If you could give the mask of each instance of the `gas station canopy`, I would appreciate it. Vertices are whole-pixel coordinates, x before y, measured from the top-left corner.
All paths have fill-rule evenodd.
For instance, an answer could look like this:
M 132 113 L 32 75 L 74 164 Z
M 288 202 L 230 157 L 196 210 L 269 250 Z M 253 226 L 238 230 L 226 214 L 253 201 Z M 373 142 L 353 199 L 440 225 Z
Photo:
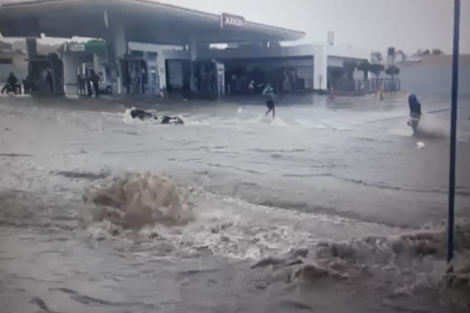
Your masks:
M 173 45 L 184 45 L 193 40 L 203 44 L 214 43 L 257 42 L 291 41 L 303 38 L 305 33 L 297 31 L 245 21 L 243 17 L 226 14 L 220 15 L 207 13 L 149 0 L 4 0 L 0 6 L 0 31 L 4 37 L 39 37 L 43 34 L 49 37 L 71 38 L 72 36 L 105 39 L 109 37 L 113 29 L 117 25 L 124 27 L 126 40 L 132 42 Z

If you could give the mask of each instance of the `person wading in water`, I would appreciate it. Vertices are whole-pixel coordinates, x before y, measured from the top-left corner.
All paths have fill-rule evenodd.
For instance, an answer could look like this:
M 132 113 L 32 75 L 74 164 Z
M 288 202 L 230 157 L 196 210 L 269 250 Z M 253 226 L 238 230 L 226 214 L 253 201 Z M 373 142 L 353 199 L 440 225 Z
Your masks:
M 274 102 L 275 94 L 274 90 L 270 84 L 268 83 L 264 90 L 263 91 L 263 96 L 267 96 L 266 107 L 267 105 L 268 110 L 265 115 L 267 117 L 270 112 L 272 112 L 272 117 L 274 120 L 275 116 L 275 104 Z

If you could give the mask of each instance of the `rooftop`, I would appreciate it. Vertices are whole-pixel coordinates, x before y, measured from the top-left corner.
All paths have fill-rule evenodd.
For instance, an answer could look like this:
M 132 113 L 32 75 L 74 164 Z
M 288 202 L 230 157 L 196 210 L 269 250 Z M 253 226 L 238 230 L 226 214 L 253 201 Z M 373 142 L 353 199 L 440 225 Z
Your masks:
M 105 39 L 109 35 L 109 30 L 106 26 L 104 15 L 106 11 L 111 28 L 116 21 L 125 24 L 127 41 L 158 44 L 179 45 L 190 43 L 190 38 L 195 38 L 198 43 L 264 42 L 269 41 L 291 41 L 300 39 L 306 36 L 303 32 L 246 21 L 243 27 L 236 29 L 221 29 L 220 15 L 199 11 L 149 0 L 4 0 L 0 6 L 0 32 L 6 37 L 24 37 L 37 36 L 42 33 L 46 36 L 68 38 L 73 36 L 82 37 L 101 38 Z

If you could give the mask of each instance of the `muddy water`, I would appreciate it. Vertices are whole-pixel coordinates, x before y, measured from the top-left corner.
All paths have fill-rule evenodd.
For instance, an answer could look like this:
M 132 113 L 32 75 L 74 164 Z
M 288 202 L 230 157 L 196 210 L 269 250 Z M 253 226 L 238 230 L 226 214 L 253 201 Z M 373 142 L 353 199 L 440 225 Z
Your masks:
M 445 168 L 439 164 L 445 157 L 446 140 L 426 140 L 426 150 L 418 150 L 400 118 L 404 114 L 391 100 L 378 110 L 370 110 L 367 104 L 341 103 L 333 110 L 301 107 L 288 109 L 274 125 L 261 118 L 263 108 L 246 105 L 244 115 L 237 114 L 237 106 L 203 116 L 201 108 L 188 108 L 180 112 L 188 121 L 186 127 L 165 127 L 148 123 L 136 123 L 106 108 L 104 113 L 77 110 L 76 104 L 64 103 L 66 109 L 34 108 L 28 100 L 1 106 L 1 194 L 0 296 L 7 312 L 264 312 L 342 311 L 401 312 L 403 307 L 432 312 L 448 312 L 451 301 L 458 311 L 466 306 L 459 293 L 441 294 L 437 291 L 446 265 L 439 253 L 424 257 L 413 254 L 391 261 L 390 246 L 379 240 L 366 250 L 367 260 L 362 257 L 363 245 L 351 244 L 360 250 L 353 255 L 322 255 L 322 245 L 365 237 L 391 238 L 427 224 L 438 225 L 445 216 Z M 105 183 L 126 171 L 164 173 L 171 176 L 193 204 L 196 220 L 188 225 L 171 227 L 159 225 L 140 231 L 118 229 L 108 222 L 90 223 L 91 207 L 82 201 L 83 190 L 91 185 Z M 459 213 L 468 212 L 468 175 L 459 175 Z M 461 132 L 459 169 L 463 173 L 469 173 L 465 127 Z M 270 256 L 275 258 L 265 266 L 251 267 Z

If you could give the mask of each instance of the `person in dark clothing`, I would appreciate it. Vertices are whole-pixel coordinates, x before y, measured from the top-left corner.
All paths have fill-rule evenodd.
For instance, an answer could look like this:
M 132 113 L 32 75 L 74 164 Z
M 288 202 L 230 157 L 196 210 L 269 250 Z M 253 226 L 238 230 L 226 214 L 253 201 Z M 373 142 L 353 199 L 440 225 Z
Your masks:
M 187 99 L 186 100 L 190 98 L 191 91 L 190 84 L 189 80 L 185 79 L 183 83 L 182 89 L 182 93 L 183 99 Z
M 408 102 L 410 111 L 410 116 L 413 117 L 421 117 L 422 113 L 421 110 L 421 103 L 419 102 L 417 97 L 416 94 L 410 94 L 408 98 Z
M 85 82 L 88 96 L 91 97 L 93 93 L 92 86 L 91 72 L 87 72 L 85 75 Z
M 184 121 L 179 117 L 178 116 L 174 117 L 170 116 L 163 116 L 161 122 L 161 124 L 181 125 L 184 125 Z
M 142 120 L 142 121 L 151 119 L 158 120 L 158 116 L 154 114 L 141 109 L 132 109 L 130 113 L 132 118 L 134 119 L 138 119 Z M 180 117 L 176 116 L 165 116 L 161 117 L 161 124 L 180 125 L 184 125 L 184 121 Z
M 142 94 L 145 94 L 147 83 L 148 85 L 148 76 L 147 71 L 146 64 L 143 60 L 141 63 L 142 70 L 141 68 L 141 84 Z
M 80 74 L 79 74 L 77 79 L 78 81 L 78 94 L 81 95 L 85 95 L 86 93 L 86 86 L 85 88 L 86 83 L 86 79 L 84 75 Z
M 410 94 L 408 97 L 408 101 L 410 112 L 410 119 L 409 119 L 407 124 L 411 127 L 412 127 L 414 132 L 416 132 L 416 130 L 420 121 L 422 114 L 421 108 L 421 104 L 418 100 L 416 94 Z
M 49 86 L 51 93 L 55 92 L 54 91 L 54 88 L 53 77 L 52 73 L 50 69 L 47 69 L 46 72 L 46 81 Z
M 141 109 L 134 109 L 130 111 L 132 119 L 136 119 L 137 118 L 141 120 L 152 119 L 158 119 L 158 117 L 157 116 L 145 111 Z
M 1 94 L 4 94 L 5 92 L 9 93 L 10 92 L 18 93 L 18 92 L 20 88 L 18 85 L 18 80 L 12 71 L 10 73 L 4 86 L 1 91 Z
M 94 92 L 95 93 L 95 97 L 98 97 L 99 95 L 99 86 L 100 76 L 96 74 L 97 73 L 93 70 L 91 70 L 90 73 L 90 79 L 92 83 Z
M 26 78 L 23 81 L 23 89 L 25 94 L 28 94 L 34 91 L 34 84 L 32 79 L 31 78 L 30 74 L 28 74 Z

